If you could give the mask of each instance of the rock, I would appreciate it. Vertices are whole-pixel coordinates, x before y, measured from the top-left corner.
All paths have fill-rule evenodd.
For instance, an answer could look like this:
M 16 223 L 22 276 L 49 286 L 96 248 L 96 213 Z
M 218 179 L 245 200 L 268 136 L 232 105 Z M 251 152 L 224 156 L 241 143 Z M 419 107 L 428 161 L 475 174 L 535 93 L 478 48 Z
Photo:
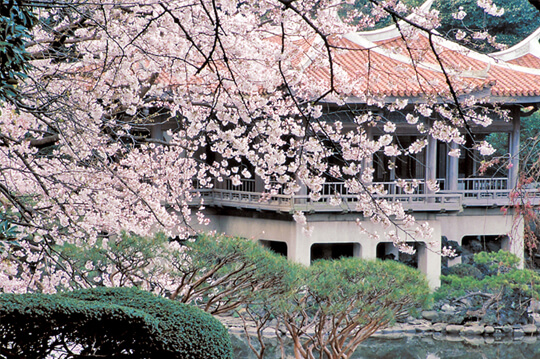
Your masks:
M 391 333 L 383 334 L 382 338 L 392 340 L 401 339 L 405 337 L 406 336 L 402 333 L 398 332 L 393 332 L 395 333 Z
M 276 337 L 276 333 L 274 329 L 275 328 L 265 328 L 263 331 L 263 336 L 270 338 L 274 338 Z
M 509 325 L 505 325 L 501 327 L 500 326 L 501 331 L 506 334 L 512 333 L 513 331 L 513 327 Z
M 521 340 L 525 335 L 524 331 L 521 329 L 514 329 L 513 333 L 514 339 L 515 340 Z
M 463 327 L 463 328 L 460 332 L 460 334 L 467 336 L 478 336 L 483 334 L 485 330 L 486 329 L 482 326 L 478 325 L 472 325 L 474 326 L 469 326 Z
M 432 330 L 435 332 L 441 332 L 445 329 L 446 325 L 447 324 L 441 323 L 436 323 L 432 325 Z
M 522 328 L 523 332 L 528 335 L 534 335 L 538 330 L 537 326 L 533 324 L 529 324 L 527 325 L 523 325 Z
M 456 307 L 454 306 L 450 306 L 449 304 L 445 303 L 441 308 L 441 310 L 446 312 L 450 312 L 452 313 L 456 311 Z
M 444 335 L 444 340 L 451 342 L 460 342 L 464 341 L 464 338 L 458 335 L 446 335 L 445 337 Z
M 536 313 L 533 313 L 531 316 L 533 320 L 535 325 L 538 327 L 540 327 L 540 314 Z
M 431 325 L 418 325 L 420 326 L 416 326 L 415 329 L 417 333 L 422 333 L 431 332 L 433 330 Z
M 439 314 L 438 321 L 450 324 L 462 324 L 465 318 L 465 313 L 453 312 L 440 312 Z
M 448 334 L 455 335 L 459 334 L 464 327 L 461 325 L 450 325 L 446 326 L 446 333 Z
M 465 342 L 472 346 L 480 346 L 485 344 L 484 338 L 483 337 L 475 336 L 473 337 L 466 337 L 464 338 Z
M 423 319 L 418 319 L 414 318 L 407 323 L 410 325 L 425 325 L 429 323 L 430 322 Z
M 437 320 L 438 316 L 438 312 L 436 311 L 423 311 L 422 313 L 422 317 L 427 320 L 433 322 Z
M 540 301 L 538 301 L 532 298 L 530 306 L 530 310 L 534 313 L 540 313 Z
M 495 332 L 495 328 L 492 326 L 485 326 L 484 329 L 484 334 L 491 335 Z
M 493 344 L 495 342 L 495 338 L 491 337 L 487 337 L 484 339 L 486 344 Z

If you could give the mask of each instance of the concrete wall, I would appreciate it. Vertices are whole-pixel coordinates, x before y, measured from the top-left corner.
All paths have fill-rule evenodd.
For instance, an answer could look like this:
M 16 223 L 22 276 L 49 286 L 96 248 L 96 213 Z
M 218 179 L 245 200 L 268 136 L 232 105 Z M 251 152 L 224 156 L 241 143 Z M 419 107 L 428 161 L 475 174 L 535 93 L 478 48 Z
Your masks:
M 289 259 L 305 265 L 310 265 L 311 245 L 319 243 L 335 244 L 340 243 L 349 243 L 358 244 L 353 255 L 366 259 L 375 259 L 377 254 L 377 245 L 382 242 L 388 242 L 387 238 L 383 237 L 384 228 L 369 221 L 362 221 L 362 226 L 369 232 L 364 234 L 356 224 L 356 215 L 330 215 L 322 214 L 308 215 L 308 225 L 313 228 L 311 235 L 306 234 L 302 226 L 292 220 L 263 218 L 256 218 L 245 216 L 209 215 L 212 225 L 204 230 L 214 229 L 219 233 L 241 236 L 255 240 L 261 240 L 278 241 L 287 243 L 288 255 Z M 437 244 L 432 248 L 424 244 L 420 246 L 419 253 L 418 267 L 427 277 L 431 287 L 434 288 L 440 285 L 440 258 L 437 252 L 440 248 L 440 224 L 436 221 L 429 221 L 434 230 L 433 239 Z M 382 235 L 377 239 L 372 238 L 369 233 Z
M 220 233 L 240 236 L 252 239 L 285 242 L 287 245 L 288 259 L 306 265 L 310 265 L 311 245 L 319 243 L 333 244 L 340 243 L 351 243 L 359 244 L 353 255 L 366 259 L 375 259 L 377 255 L 377 244 L 390 241 L 384 235 L 385 230 L 382 226 L 360 218 L 360 222 L 366 233 L 355 223 L 359 214 L 307 214 L 308 225 L 311 229 L 311 235 L 306 234 L 302 226 L 293 221 L 288 215 L 282 215 L 280 219 L 272 218 L 265 218 L 264 214 L 254 211 L 251 217 L 249 211 L 244 211 L 242 215 L 208 214 L 212 225 L 203 229 L 208 231 L 213 229 Z M 439 253 L 441 246 L 440 242 L 442 236 L 460 243 L 464 236 L 477 235 L 503 235 L 512 234 L 512 240 L 504 242 L 502 247 L 523 257 L 523 224 L 511 214 L 503 216 L 498 208 L 466 209 L 459 213 L 415 213 L 418 222 L 427 222 L 433 230 L 432 238 L 419 241 L 418 252 L 418 269 L 425 274 L 432 289 L 440 286 L 441 258 Z M 402 237 L 405 241 L 409 242 L 413 239 Z M 370 234 L 378 234 L 380 238 L 375 238 Z
M 524 224 L 521 217 L 511 213 L 510 210 L 505 216 L 500 212 L 500 208 L 475 208 L 467 209 L 458 214 L 444 216 L 440 215 L 442 235 L 446 236 L 450 240 L 456 241 L 461 245 L 464 236 L 479 236 L 486 235 L 503 236 L 501 245 L 502 249 L 507 250 L 519 256 L 522 260 L 522 267 L 524 260 L 524 241 L 523 237 L 524 229 Z

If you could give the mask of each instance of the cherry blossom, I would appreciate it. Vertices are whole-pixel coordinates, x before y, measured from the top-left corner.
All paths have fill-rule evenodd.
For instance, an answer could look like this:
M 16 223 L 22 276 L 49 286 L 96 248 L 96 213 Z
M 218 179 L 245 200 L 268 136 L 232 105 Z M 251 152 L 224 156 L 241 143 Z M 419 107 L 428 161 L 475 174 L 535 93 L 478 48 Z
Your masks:
M 343 49 L 335 44 L 347 34 L 370 29 L 376 20 L 390 16 L 409 22 L 400 28 L 404 40 L 414 43 L 421 31 L 437 37 L 438 14 L 435 9 L 410 8 L 398 1 L 375 2 L 370 16 L 338 15 L 341 3 L 332 0 L 314 1 L 269 0 L 252 2 L 192 0 L 138 1 L 119 0 L 109 3 L 74 3 L 67 7 L 36 8 L 36 16 L 49 20 L 35 26 L 28 49 L 33 59 L 28 79 L 20 85 L 20 96 L 0 106 L 0 198 L 3 212 L 20 230 L 13 248 L 3 243 L 0 252 L 0 290 L 12 292 L 36 291 L 51 292 L 61 288 L 96 285 L 77 270 L 95 271 L 94 263 L 83 264 L 83 269 L 72 267 L 55 249 L 64 244 L 86 247 L 110 247 L 123 232 L 149 237 L 160 231 L 169 237 L 186 239 L 197 233 L 193 226 L 210 224 L 205 215 L 204 191 L 230 182 L 235 188 L 256 177 L 265 184 L 261 203 L 278 194 L 297 195 L 303 188 L 311 201 L 319 201 L 324 184 L 329 176 L 345 183 L 348 196 L 355 196 L 354 209 L 384 228 L 388 232 L 368 234 L 373 238 L 387 236 L 402 250 L 412 252 L 406 241 L 429 237 L 431 229 L 405 214 L 401 205 L 376 198 L 386 190 L 372 184 L 374 169 L 371 162 L 377 151 L 393 158 L 386 166 L 395 167 L 395 156 L 424 152 L 428 135 L 447 143 L 465 144 L 460 130 L 468 121 L 489 126 L 489 117 L 465 111 L 480 101 L 472 98 L 462 104 L 466 118 L 426 97 L 426 102 L 415 104 L 402 97 L 389 102 L 378 94 L 356 91 L 365 78 L 351 78 L 335 58 Z M 383 107 L 397 113 L 407 110 L 406 123 L 417 126 L 423 137 L 404 149 L 395 142 L 396 124 L 377 113 Z M 325 121 L 329 104 L 346 105 L 351 97 L 365 100 L 368 109 L 351 114 L 354 128 L 338 121 Z M 139 273 L 172 287 L 165 254 Z M 100 268 L 99 285 L 136 285 L 116 274 L 116 268 Z M 315 229 L 301 210 L 291 215 L 307 235 Z M 486 0 L 478 3 L 488 13 L 499 17 L 503 10 Z M 418 188 L 418 183 L 396 180 L 407 194 Z M 493 152 L 484 141 L 475 147 L 485 156 Z M 328 202 L 339 207 L 344 201 L 337 192 Z M 377 126 L 386 132 L 375 139 L 369 131 Z M 405 224 L 391 232 L 396 217 Z M 172 251 L 181 257 L 181 250 L 172 246 L 162 251 Z M 439 116 L 446 121 L 426 121 Z M 411 64 L 422 63 L 413 56 Z M 442 95 L 452 99 L 444 89 Z M 331 163 L 338 157 L 340 165 Z M 418 81 L 431 85 L 425 78 Z

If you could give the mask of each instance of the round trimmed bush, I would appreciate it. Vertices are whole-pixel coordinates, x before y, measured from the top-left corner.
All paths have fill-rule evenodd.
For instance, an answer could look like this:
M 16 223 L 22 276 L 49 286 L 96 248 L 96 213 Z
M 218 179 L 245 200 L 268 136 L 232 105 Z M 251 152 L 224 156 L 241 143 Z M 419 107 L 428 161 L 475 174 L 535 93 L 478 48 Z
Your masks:
M 55 357 L 69 356 L 70 352 L 80 355 L 100 357 L 174 358 L 196 359 L 200 358 L 217 359 L 232 358 L 232 346 L 226 329 L 217 319 L 197 308 L 154 295 L 134 288 L 96 288 L 68 293 L 48 295 L 44 294 L 0 294 L 0 352 L 10 357 L 44 358 L 54 353 Z

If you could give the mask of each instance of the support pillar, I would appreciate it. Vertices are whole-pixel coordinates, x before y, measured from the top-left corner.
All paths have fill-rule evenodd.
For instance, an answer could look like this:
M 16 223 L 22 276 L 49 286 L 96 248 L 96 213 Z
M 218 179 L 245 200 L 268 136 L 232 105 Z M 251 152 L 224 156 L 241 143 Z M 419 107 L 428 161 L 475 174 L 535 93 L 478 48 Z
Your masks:
M 418 260 L 418 269 L 426 275 L 430 288 L 434 289 L 440 287 L 441 263 L 441 258 L 440 254 L 433 250 L 428 249 L 425 243 L 419 243 L 417 252 Z
M 310 237 L 303 232 L 303 225 L 294 222 L 294 238 L 290 242 L 291 244 L 288 259 L 300 264 L 307 266 L 309 266 L 311 262 L 311 248 L 312 242 Z M 316 224 L 308 222 L 310 226 L 314 226 Z
M 515 224 L 512 229 L 508 236 L 503 239 L 501 245 L 502 249 L 510 252 L 516 255 L 521 259 L 520 263 L 518 267 L 522 269 L 524 266 L 524 258 L 525 247 L 524 238 L 524 222 L 522 216 L 515 213 L 512 217 Z
M 448 160 L 446 180 L 446 189 L 450 191 L 458 191 L 458 185 L 459 163 L 459 158 L 451 156 L 448 156 Z M 453 150 L 458 148 L 458 144 L 451 142 L 450 149 Z
M 520 139 L 520 117 L 518 111 L 514 111 L 513 116 L 512 127 L 512 131 L 509 137 L 509 143 L 510 167 L 508 173 L 508 188 L 511 189 L 515 188 L 518 182 L 519 176 L 519 161 Z
M 367 158 L 363 158 L 361 163 L 362 171 L 362 172 L 369 168 L 373 168 L 373 155 Z M 366 135 L 368 139 L 368 140 L 372 141 L 373 139 L 372 127 L 368 126 L 365 130 Z M 369 185 L 372 183 L 365 183 L 365 185 Z
M 399 251 L 397 247 L 392 244 L 394 243 L 387 243 L 389 244 L 385 244 L 385 255 L 389 255 L 392 254 L 396 260 L 399 258 Z
M 376 250 L 378 242 L 372 239 L 367 238 L 366 240 L 361 242 L 362 249 L 361 258 L 364 259 L 369 260 L 373 260 L 377 258 L 377 252 Z
M 425 179 L 426 183 L 425 194 L 433 194 L 434 192 L 429 190 L 427 186 L 427 181 L 436 181 L 437 151 L 437 140 L 431 136 L 428 137 L 428 142 L 426 150 L 426 166 Z
M 150 127 L 151 134 L 150 135 L 152 139 L 163 140 L 163 133 L 161 124 L 157 123 L 158 124 L 152 124 Z

